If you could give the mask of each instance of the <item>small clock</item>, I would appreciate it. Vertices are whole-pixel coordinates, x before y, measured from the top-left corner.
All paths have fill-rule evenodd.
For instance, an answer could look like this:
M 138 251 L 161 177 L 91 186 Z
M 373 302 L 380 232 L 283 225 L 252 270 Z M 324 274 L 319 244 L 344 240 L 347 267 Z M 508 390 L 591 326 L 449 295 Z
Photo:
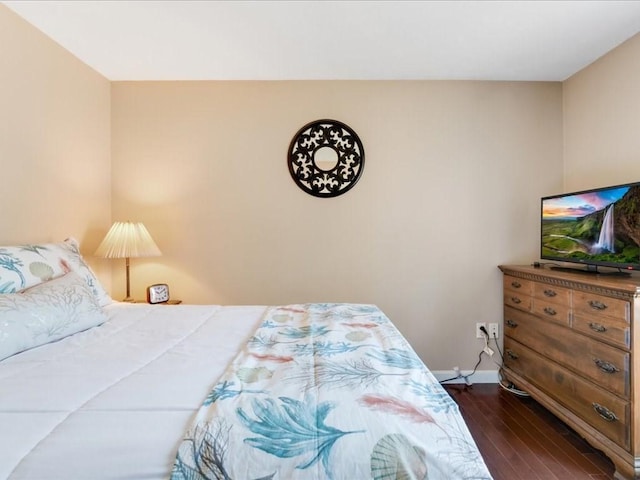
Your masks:
M 169 288 L 167 284 L 155 284 L 147 287 L 147 302 L 151 304 L 163 303 L 169 301 Z

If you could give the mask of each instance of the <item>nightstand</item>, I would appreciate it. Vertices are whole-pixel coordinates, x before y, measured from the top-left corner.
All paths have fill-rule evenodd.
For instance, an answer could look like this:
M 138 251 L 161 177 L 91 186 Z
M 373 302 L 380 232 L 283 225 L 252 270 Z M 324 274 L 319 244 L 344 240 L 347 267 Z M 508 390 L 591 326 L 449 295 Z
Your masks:
M 171 299 L 167 301 L 159 303 L 153 304 L 148 303 L 146 300 L 135 300 L 134 303 L 142 303 L 150 305 L 177 305 L 182 303 L 182 300 Z

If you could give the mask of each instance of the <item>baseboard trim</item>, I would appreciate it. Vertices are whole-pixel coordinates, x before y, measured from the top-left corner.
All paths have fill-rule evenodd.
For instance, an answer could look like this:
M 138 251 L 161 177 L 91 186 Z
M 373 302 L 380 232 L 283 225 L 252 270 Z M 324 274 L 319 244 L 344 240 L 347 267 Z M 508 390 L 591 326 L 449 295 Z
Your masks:
M 483 370 L 481 371 L 477 371 L 467 378 L 472 383 L 499 383 L 498 370 Z M 431 371 L 439 382 L 455 377 L 457 375 L 455 371 L 451 370 L 447 370 L 443 371 Z M 460 378 L 446 382 L 448 384 L 465 383 L 465 378 Z M 472 370 L 459 372 L 463 375 L 471 375 Z

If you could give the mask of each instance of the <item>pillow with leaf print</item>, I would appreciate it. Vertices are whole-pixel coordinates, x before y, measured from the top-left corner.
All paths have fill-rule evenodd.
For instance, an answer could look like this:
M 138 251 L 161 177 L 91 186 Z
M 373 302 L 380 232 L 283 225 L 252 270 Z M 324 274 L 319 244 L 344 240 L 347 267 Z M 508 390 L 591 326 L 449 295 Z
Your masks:
M 97 299 L 101 306 L 109 304 L 112 300 L 101 285 L 96 276 L 80 254 L 78 242 L 73 237 L 62 242 L 33 245 L 34 244 L 0 247 L 0 293 L 15 293 L 61 276 L 71 271 L 77 272 L 85 281 Z
M 76 272 L 72 271 L 60 277 L 30 288 L 18 293 L 0 294 L 0 360 L 15 354 L 65 337 L 101 324 L 107 320 L 107 316 L 84 279 Z

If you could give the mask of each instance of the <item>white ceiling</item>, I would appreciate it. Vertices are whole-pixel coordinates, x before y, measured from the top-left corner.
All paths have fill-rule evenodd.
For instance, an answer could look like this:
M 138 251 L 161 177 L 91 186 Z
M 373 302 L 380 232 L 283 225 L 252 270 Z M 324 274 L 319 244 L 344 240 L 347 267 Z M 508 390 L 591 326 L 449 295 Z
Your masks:
M 122 1 L 81 1 L 27 0 L 2 2 L 87 64 L 111 80 L 176 80 L 443 79 L 562 81 L 640 31 L 640 1 L 346 1 Z

